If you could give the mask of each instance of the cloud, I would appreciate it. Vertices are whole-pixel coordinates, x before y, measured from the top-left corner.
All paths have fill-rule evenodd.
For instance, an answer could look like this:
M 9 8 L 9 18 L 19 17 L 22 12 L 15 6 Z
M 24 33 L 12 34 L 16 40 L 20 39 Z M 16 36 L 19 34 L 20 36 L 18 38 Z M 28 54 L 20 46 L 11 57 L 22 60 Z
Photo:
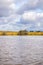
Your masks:
M 16 24 L 16 21 L 17 23 L 20 19 L 20 15 L 16 14 L 15 12 L 17 8 L 15 2 L 14 4 L 14 0 L 0 0 L 0 26 L 4 26 L 12 24 Z M 3 27 L 0 29 L 4 28 L 6 27 Z M 9 28 L 10 28 L 10 27 L 9 26 Z
M 39 19 L 42 20 L 43 18 L 43 12 L 39 12 L 33 11 L 27 11 L 23 13 L 22 18 L 27 21 L 38 21 Z
M 0 25 L 5 25 L 3 24 L 7 25 L 5 24 L 11 24 L 9 25 L 14 24 L 15 24 L 20 21 L 20 15 L 14 14 L 16 15 L 11 15 L 7 17 L 1 17 L 0 20 Z
M 3 31 L 19 31 L 19 27 L 15 25 L 14 26 L 9 24 L 4 25 L 6 24 L 2 25 L 0 25 L 0 30 Z
M 19 8 L 17 12 L 18 14 L 22 14 L 23 13 L 26 11 L 31 10 L 35 10 L 39 9 L 43 10 L 43 0 L 27 0 L 23 3 L 22 4 Z
M 0 30 L 12 30 L 13 32 L 13 30 L 17 31 L 23 29 L 24 30 L 25 29 L 30 30 L 34 30 L 37 29 L 35 30 L 39 29 L 42 30 L 43 26 L 43 0 L 0 0 Z M 37 23 L 38 23 L 38 24 L 37 25 Z M 41 25 L 41 23 L 42 23 L 42 24 Z
M 13 3 L 13 0 L 0 0 L 0 17 L 4 17 L 5 15 L 5 17 L 10 15 L 13 11 L 14 9 L 15 11 L 16 7 L 15 3 Z

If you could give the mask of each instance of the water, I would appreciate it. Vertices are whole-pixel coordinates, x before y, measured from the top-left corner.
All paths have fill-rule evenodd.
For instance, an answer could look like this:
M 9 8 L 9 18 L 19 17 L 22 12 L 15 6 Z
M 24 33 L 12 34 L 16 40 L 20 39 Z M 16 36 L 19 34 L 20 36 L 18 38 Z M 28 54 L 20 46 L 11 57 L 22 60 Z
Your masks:
M 43 65 L 43 36 L 0 36 L 0 65 Z

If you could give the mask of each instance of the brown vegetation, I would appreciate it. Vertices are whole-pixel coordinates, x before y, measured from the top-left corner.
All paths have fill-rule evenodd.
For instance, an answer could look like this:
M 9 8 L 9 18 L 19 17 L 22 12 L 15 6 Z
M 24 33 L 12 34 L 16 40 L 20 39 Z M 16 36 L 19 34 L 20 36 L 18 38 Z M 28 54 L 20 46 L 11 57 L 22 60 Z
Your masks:
M 21 35 L 43 35 L 43 32 L 37 31 L 35 32 L 31 31 L 29 32 L 25 30 L 22 30 L 18 32 L 8 31 L 0 31 L 0 36 L 3 36 L 1 35 L 6 36 L 4 35 L 9 36 Z
M 26 30 L 22 30 L 18 32 L 18 35 L 28 35 L 28 32 Z

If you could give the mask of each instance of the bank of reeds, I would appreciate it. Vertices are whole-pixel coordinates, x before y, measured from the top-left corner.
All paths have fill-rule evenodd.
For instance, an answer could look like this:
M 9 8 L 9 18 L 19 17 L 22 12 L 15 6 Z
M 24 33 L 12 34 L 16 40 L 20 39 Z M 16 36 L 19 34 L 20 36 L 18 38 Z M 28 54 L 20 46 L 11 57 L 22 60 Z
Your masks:
M 43 36 L 43 32 L 18 32 L 6 31 L 0 31 L 0 36 L 17 36 L 15 35 L 19 36 L 20 34 L 20 36 L 25 35 L 31 35 L 29 36 L 36 35 L 34 36 L 38 35 L 41 36 L 39 35 Z

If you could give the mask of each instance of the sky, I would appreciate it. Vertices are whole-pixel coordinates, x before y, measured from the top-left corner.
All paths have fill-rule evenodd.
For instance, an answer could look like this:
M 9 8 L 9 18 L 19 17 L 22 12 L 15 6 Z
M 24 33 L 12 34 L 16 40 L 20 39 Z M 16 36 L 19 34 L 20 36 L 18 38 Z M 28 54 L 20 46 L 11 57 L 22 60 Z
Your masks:
M 43 0 L 0 0 L 0 31 L 17 31 L 22 30 L 35 31 L 43 31 Z

